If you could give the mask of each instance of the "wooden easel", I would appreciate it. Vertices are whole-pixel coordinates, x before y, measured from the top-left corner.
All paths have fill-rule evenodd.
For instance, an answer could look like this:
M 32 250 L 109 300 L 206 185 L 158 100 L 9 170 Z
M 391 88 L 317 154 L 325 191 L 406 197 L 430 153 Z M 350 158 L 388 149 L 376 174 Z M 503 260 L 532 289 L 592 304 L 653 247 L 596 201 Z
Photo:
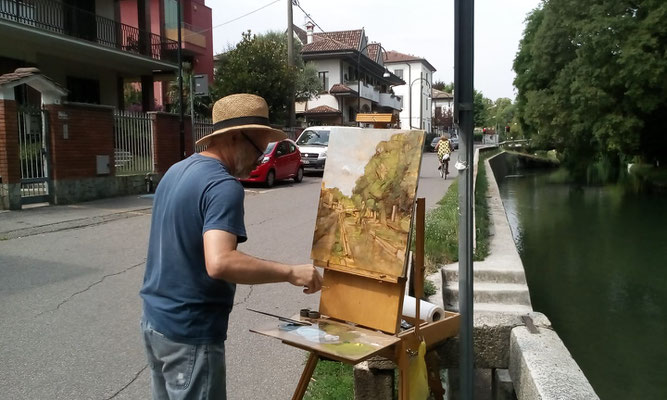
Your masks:
M 458 334 L 459 326 L 459 314 L 446 312 L 444 319 L 432 322 L 402 317 L 403 298 L 405 290 L 406 275 L 404 270 L 401 276 L 393 277 L 380 274 L 353 274 L 348 268 L 326 264 L 324 268 L 323 288 L 319 308 L 321 318 L 307 320 L 319 327 L 325 326 L 335 329 L 352 329 L 356 334 L 370 338 L 375 346 L 357 354 L 341 354 L 326 346 L 326 340 L 322 343 L 315 343 L 303 340 L 292 332 L 272 326 L 268 328 L 250 331 L 281 339 L 285 343 L 309 351 L 310 355 L 297 386 L 292 399 L 299 400 L 303 398 L 315 368 L 320 358 L 330 359 L 354 365 L 378 354 L 395 362 L 399 370 L 399 400 L 409 400 L 409 384 L 408 373 L 411 359 L 416 355 L 421 341 L 425 341 L 428 350 L 444 340 Z M 415 298 L 420 299 L 423 295 L 424 271 L 424 236 L 425 202 L 423 198 L 418 198 L 416 204 L 416 224 L 414 278 Z M 402 318 L 411 323 L 414 327 L 400 332 L 400 322 Z M 417 300 L 416 316 L 420 315 L 420 304 Z

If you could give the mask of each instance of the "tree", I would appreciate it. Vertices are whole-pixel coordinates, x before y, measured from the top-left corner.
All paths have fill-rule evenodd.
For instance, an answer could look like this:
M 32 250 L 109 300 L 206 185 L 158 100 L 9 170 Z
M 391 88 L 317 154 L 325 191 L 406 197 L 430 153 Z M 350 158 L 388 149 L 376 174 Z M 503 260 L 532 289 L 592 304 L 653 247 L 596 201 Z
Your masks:
M 252 93 L 263 97 L 268 103 L 271 122 L 277 124 L 284 124 L 287 119 L 290 91 L 293 90 L 297 101 L 304 100 L 316 95 L 321 89 L 321 83 L 313 66 L 305 66 L 302 57 L 295 57 L 295 65 L 292 69 L 287 66 L 287 34 L 272 32 L 261 35 L 253 35 L 249 31 L 242 34 L 242 40 L 235 47 L 228 50 L 220 59 L 216 70 L 212 93 L 216 99 L 234 93 Z M 295 54 L 300 54 L 300 44 L 294 38 Z
M 565 163 L 577 177 L 585 177 L 592 162 L 608 162 L 618 170 L 623 160 L 636 156 L 647 161 L 665 160 L 667 156 L 667 136 L 661 132 L 667 121 L 667 60 L 664 56 L 667 52 L 667 2 L 655 0 L 619 1 L 603 0 L 583 3 L 572 0 L 547 0 L 528 16 L 526 28 L 515 61 L 518 119 L 524 131 L 543 145 L 558 149 L 563 154 Z
M 481 91 L 474 90 L 473 94 L 474 120 L 474 127 L 485 127 L 488 119 L 488 109 L 493 103 L 490 99 L 486 98 Z
M 187 62 L 183 62 L 182 74 L 183 78 L 183 106 L 185 115 L 191 115 L 191 105 L 194 105 L 194 113 L 196 118 L 211 118 L 212 102 L 210 95 L 204 96 L 197 96 L 190 92 L 190 81 L 193 77 L 192 63 Z M 167 93 L 169 102 L 166 106 L 167 112 L 175 113 L 179 113 L 179 104 L 178 100 L 179 94 L 179 85 L 178 80 L 170 82 Z M 194 98 L 190 98 L 194 95 Z

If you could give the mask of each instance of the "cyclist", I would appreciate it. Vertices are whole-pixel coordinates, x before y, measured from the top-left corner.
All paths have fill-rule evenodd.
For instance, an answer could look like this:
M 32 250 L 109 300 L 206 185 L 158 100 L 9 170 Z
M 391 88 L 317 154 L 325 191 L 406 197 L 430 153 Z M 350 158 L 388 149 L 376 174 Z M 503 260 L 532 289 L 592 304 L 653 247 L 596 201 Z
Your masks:
M 447 135 L 445 133 L 440 139 L 436 146 L 436 150 L 438 155 L 439 165 L 438 169 L 441 170 L 444 168 L 444 175 L 449 175 L 448 168 L 450 155 L 453 151 L 453 147 Z

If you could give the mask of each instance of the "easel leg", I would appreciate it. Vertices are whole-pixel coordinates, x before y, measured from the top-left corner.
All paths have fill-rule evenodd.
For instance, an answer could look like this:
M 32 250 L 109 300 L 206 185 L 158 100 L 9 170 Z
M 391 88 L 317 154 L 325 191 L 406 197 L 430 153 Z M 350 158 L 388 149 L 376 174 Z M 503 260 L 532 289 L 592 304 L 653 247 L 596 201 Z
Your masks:
M 319 360 L 319 355 L 313 352 L 311 352 L 301 376 L 296 389 L 292 398 L 292 400 L 302 400 L 306 392 L 307 388 L 316 366 Z
M 399 372 L 399 381 L 398 400 L 410 400 L 409 397 L 409 357 L 404 350 L 399 356 L 398 364 Z
M 442 385 L 440 374 L 440 358 L 436 351 L 431 351 L 426 354 L 425 359 L 427 367 L 428 379 L 429 386 L 434 399 L 438 400 L 442 400 L 445 394 L 445 391 Z

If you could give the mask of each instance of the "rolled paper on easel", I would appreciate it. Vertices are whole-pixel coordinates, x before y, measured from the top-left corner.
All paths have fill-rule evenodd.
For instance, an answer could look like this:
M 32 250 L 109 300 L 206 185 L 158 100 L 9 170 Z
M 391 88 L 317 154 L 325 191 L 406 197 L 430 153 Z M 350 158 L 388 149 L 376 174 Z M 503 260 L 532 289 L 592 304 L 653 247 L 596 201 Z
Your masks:
M 434 304 L 421 300 L 420 301 L 420 314 L 419 319 L 429 322 L 437 321 L 443 318 L 446 312 L 440 307 Z M 416 299 L 411 296 L 404 296 L 402 315 L 411 318 L 415 318 L 416 314 Z

